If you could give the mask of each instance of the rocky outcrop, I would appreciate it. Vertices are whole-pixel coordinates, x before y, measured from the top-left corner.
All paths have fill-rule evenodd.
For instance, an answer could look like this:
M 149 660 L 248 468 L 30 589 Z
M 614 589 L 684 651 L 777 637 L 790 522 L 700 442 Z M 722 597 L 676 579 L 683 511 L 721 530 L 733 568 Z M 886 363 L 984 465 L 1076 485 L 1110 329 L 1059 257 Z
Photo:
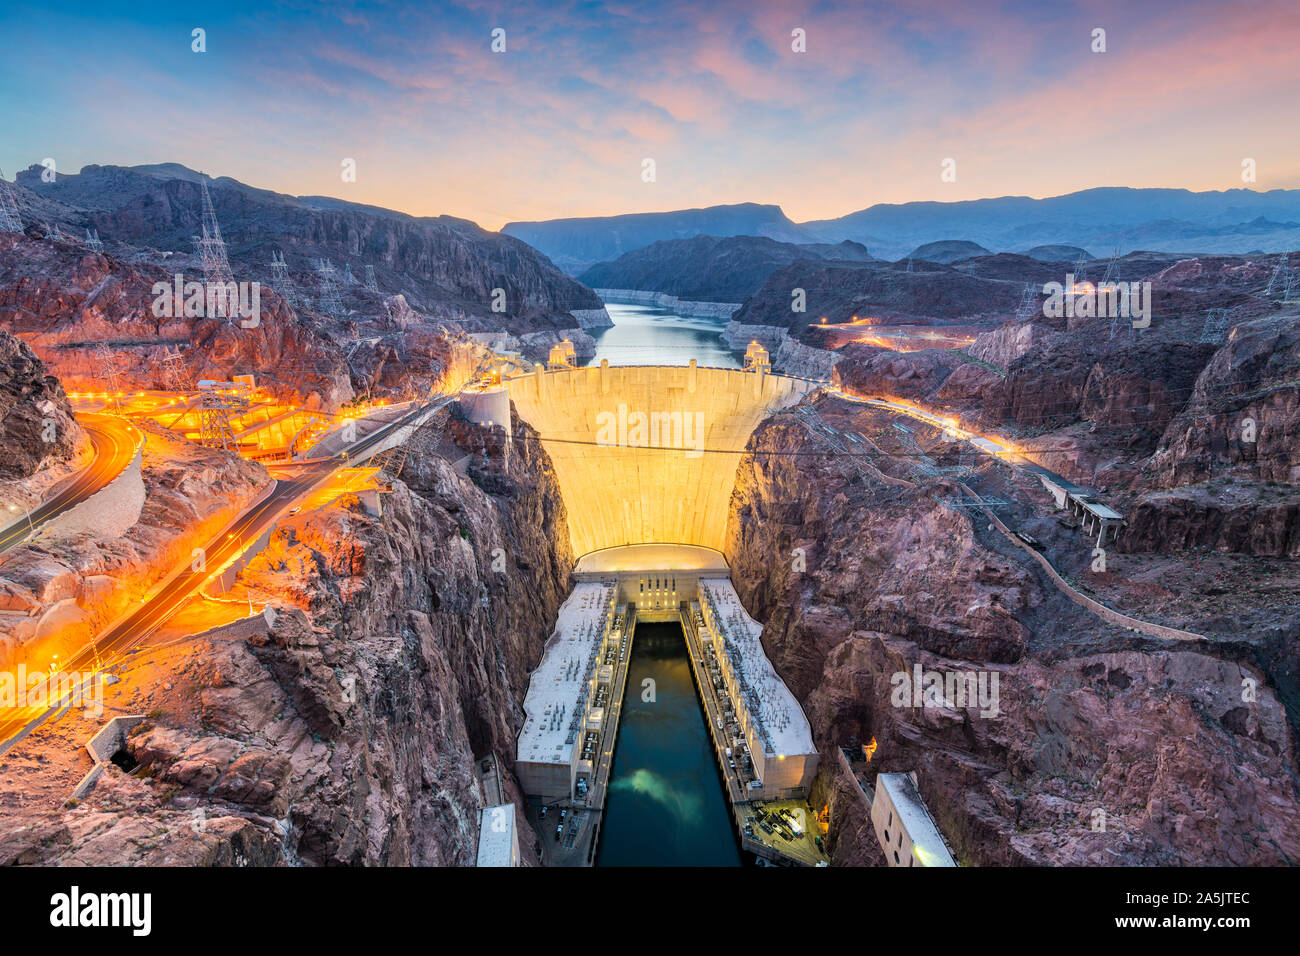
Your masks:
M 95 348 L 106 347 L 120 390 L 164 387 L 162 358 L 179 349 L 192 382 L 205 378 L 228 380 L 234 374 L 253 374 L 271 393 L 329 410 L 355 397 L 347 364 L 332 342 L 301 321 L 277 293 L 262 289 L 258 326 L 249 329 L 228 318 L 159 316 L 154 314 L 154 283 L 174 281 L 165 268 L 91 252 L 72 243 L 0 237 L 0 323 L 32 346 L 71 391 L 103 391 L 107 372 Z
M 38 820 L 7 820 L 6 830 L 23 836 L 0 842 L 0 860 L 67 864 L 94 860 L 127 863 L 365 865 L 473 865 L 477 840 L 477 810 L 483 803 L 476 758 L 494 751 L 502 764 L 507 799 L 523 802 L 510 770 L 527 685 L 568 587 L 572 562 L 562 501 L 545 455 L 526 423 L 516 420 L 507 460 L 503 433 L 460 424 L 453 430 L 472 458 L 464 478 L 438 455 L 413 451 L 377 518 L 348 496 L 310 515 L 282 521 L 266 548 L 248 565 L 234 591 L 276 606 L 275 625 L 263 636 L 193 641 L 165 684 L 134 685 L 130 674 L 111 690 L 135 694 L 133 707 L 151 716 L 128 737 L 127 749 L 146 768 L 140 778 L 125 778 L 113 767 L 81 806 Z M 534 840 L 520 812 L 520 839 L 526 858 L 533 859 Z M 149 841 L 134 839 L 142 818 L 148 822 Z
M 100 493 L 77 507 L 94 510 L 101 496 L 118 512 L 113 521 L 55 521 L 29 542 L 0 555 L 0 665 L 47 660 L 49 652 L 63 652 L 88 641 L 92 635 L 140 601 L 148 590 L 176 568 L 191 563 L 193 548 L 205 545 L 245 508 L 267 490 L 272 480 L 263 467 L 224 451 L 203 448 L 181 440 L 157 427 L 140 425 L 146 435 L 142 469 L 134 462 Z M 139 482 L 143 479 L 144 505 L 139 511 Z M 124 534 L 110 535 L 133 517 Z
M 29 346 L 0 328 L 0 480 L 27 479 L 40 470 L 71 462 L 87 450 L 89 439 L 73 415 L 62 387 L 57 378 L 51 375 Z
M 761 236 L 734 236 L 721 238 L 709 235 L 699 235 L 691 238 L 666 240 L 629 252 L 613 260 L 596 264 L 579 275 L 579 279 L 593 288 L 606 300 L 637 290 L 661 293 L 676 300 L 694 305 L 705 303 L 734 303 L 731 312 L 747 297 L 757 292 L 771 272 L 798 260 L 844 259 L 865 261 L 871 258 L 865 247 L 857 243 L 843 243 L 838 245 L 785 243 Z
M 781 676 L 803 704 L 823 756 L 818 791 L 832 808 L 828 845 L 837 864 L 879 863 L 873 834 L 839 767 L 835 746 L 877 741 L 873 771 L 917 771 L 922 795 L 960 861 L 967 864 L 1113 865 L 1142 864 L 1294 865 L 1300 858 L 1300 807 L 1294 735 L 1271 676 L 1208 645 L 1174 646 L 1141 642 L 1069 605 L 1016 551 L 995 550 L 968 512 L 943 505 L 943 482 L 909 489 L 874 487 L 817 452 L 804 431 L 778 416 L 757 429 L 737 475 L 725 549 L 737 589 L 751 615 L 764 622 L 763 644 Z M 898 675 L 910 676 L 919 663 L 924 671 L 982 673 L 999 685 L 996 716 L 962 706 L 915 707 L 895 697 Z M 821 409 L 831 425 L 877 435 L 883 429 L 868 410 L 840 411 L 831 403 Z
M 925 264 L 908 273 L 906 267 L 878 262 L 798 262 L 772 272 L 762 287 L 732 317 L 736 323 L 787 328 L 796 338 L 807 337 L 810 324 L 820 323 L 823 317 L 831 324 L 847 322 L 858 316 L 870 316 L 882 323 L 939 324 L 961 321 L 972 325 L 1004 320 L 1018 308 L 1024 281 L 1016 282 L 977 277 L 943 265 Z M 795 290 L 803 289 L 806 312 L 793 311 Z
M 319 280 L 314 268 L 318 258 L 330 258 L 341 276 L 346 265 L 355 279 L 340 286 L 345 306 L 375 308 L 379 296 L 360 287 L 366 264 L 373 265 L 379 290 L 404 293 L 414 308 L 439 320 L 465 318 L 516 333 L 564 327 L 571 323 L 570 310 L 600 309 L 601 303 L 590 290 L 571 279 L 525 243 L 453 217 L 424 218 L 324 197 L 294 197 L 254 188 L 222 176 L 210 182 L 210 192 L 237 279 L 259 279 L 274 288 L 268 264 L 273 250 L 282 251 L 294 282 L 314 297 Z M 86 166 L 77 174 L 61 174 L 54 183 L 42 182 L 38 165 L 18 174 L 17 182 L 31 192 L 76 207 L 106 241 L 160 250 L 192 266 L 193 236 L 199 233 L 201 202 L 198 174 L 175 163 L 146 167 Z
M 0 236 L 0 322 L 32 346 L 71 391 L 103 391 L 107 374 L 101 348 L 122 390 L 167 387 L 163 358 L 179 351 L 189 386 L 202 379 L 229 380 L 233 375 L 252 374 L 261 388 L 282 400 L 331 412 L 361 395 L 400 398 L 456 389 L 488 358 L 487 352 L 459 330 L 446 328 L 411 308 L 404 295 L 388 296 L 370 317 L 343 320 L 311 311 L 300 315 L 269 286 L 260 290 L 260 317 L 254 328 L 225 318 L 156 316 L 153 283 L 174 281 L 167 268 L 94 253 L 72 243 Z
M 1206 362 L 1189 389 L 1189 398 L 1165 431 L 1161 449 L 1149 463 L 1156 485 L 1166 488 L 1203 480 L 1213 475 L 1233 472 L 1265 481 L 1288 483 L 1300 482 L 1300 385 L 1296 371 L 1300 366 L 1300 315 L 1248 322 L 1233 328 L 1225 344 Z

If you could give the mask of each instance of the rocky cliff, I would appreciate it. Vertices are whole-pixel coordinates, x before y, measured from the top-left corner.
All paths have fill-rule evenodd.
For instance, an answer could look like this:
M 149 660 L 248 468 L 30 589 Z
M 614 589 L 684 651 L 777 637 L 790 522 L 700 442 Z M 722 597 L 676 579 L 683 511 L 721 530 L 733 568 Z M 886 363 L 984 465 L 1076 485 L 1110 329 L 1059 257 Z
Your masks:
M 657 292 L 690 301 L 738 303 L 758 291 L 772 271 L 801 259 L 814 260 L 830 259 L 867 260 L 871 258 L 866 248 L 854 242 L 835 245 L 786 243 L 759 236 L 736 236 L 721 238 L 707 234 L 685 239 L 664 240 L 626 253 L 613 261 L 598 263 L 579 275 L 580 280 L 595 289 L 633 290 Z
M 525 243 L 452 217 L 424 218 L 324 197 L 293 197 L 251 187 L 225 176 L 210 181 L 210 192 L 236 279 L 259 279 L 272 286 L 269 264 L 272 251 L 282 251 L 294 281 L 314 297 L 319 280 L 314 267 L 318 258 L 331 258 L 341 280 L 345 266 L 354 278 L 340 287 L 345 306 L 377 309 L 381 294 L 403 293 L 414 308 L 437 319 L 467 321 L 470 325 L 516 333 L 576 326 L 570 310 L 600 310 L 601 302 L 590 290 L 571 279 Z M 84 225 L 97 229 L 113 252 L 115 243 L 151 249 L 181 264 L 194 266 L 193 237 L 200 232 L 200 175 L 175 163 L 144 167 L 86 166 L 78 174 L 61 174 L 54 183 L 42 182 L 38 165 L 18 174 L 18 185 L 74 210 L 72 227 Z M 361 284 L 367 263 L 374 267 L 379 293 L 366 293 Z M 502 309 L 493 310 L 495 289 L 503 290 Z
M 113 766 L 83 804 L 43 814 L 8 814 L 0 855 L 5 862 L 365 865 L 467 865 L 474 859 L 481 792 L 476 758 L 494 751 L 503 765 L 507 799 L 522 799 L 509 771 L 527 683 L 568 586 L 571 563 L 563 505 L 547 460 L 525 423 L 516 420 L 506 463 L 503 433 L 457 425 L 456 436 L 472 458 L 465 478 L 437 455 L 412 453 L 379 518 L 366 513 L 355 498 L 344 497 L 322 511 L 282 522 L 267 547 L 246 569 L 232 596 L 242 601 L 244 589 L 279 608 L 274 625 L 262 636 L 220 640 L 203 636 L 143 652 L 110 691 L 109 705 L 148 714 L 126 745 L 143 770 L 128 778 Z M 533 838 L 523 823 L 520 842 L 531 859 Z M 167 668 L 166 683 L 144 679 L 156 667 Z
M 1293 864 L 1300 859 L 1300 823 L 1294 731 L 1265 667 L 1282 665 L 1205 645 L 1140 641 L 1065 600 L 1021 553 L 988 531 L 977 513 L 947 507 L 944 482 L 911 488 L 871 485 L 830 457 L 785 415 L 758 428 L 737 476 L 724 550 L 748 612 L 764 622 L 763 642 L 775 666 L 804 706 L 823 756 L 817 795 L 832 807 L 829 843 L 835 864 L 882 862 L 873 834 L 834 749 L 877 741 L 876 755 L 865 771 L 918 771 L 921 792 L 959 860 L 968 864 Z M 897 674 L 909 679 L 918 663 L 928 672 L 997 675 L 999 690 L 995 717 L 953 702 L 917 708 L 896 696 Z M 846 411 L 823 405 L 826 421 L 867 435 L 889 431 L 866 410 Z
M 273 396 L 330 412 L 361 394 L 399 398 L 458 387 L 486 356 L 485 350 L 462 331 L 439 323 L 413 309 L 401 294 L 385 298 L 372 315 L 340 319 L 314 312 L 299 314 L 269 286 L 260 290 L 260 313 L 254 327 L 223 317 L 156 316 L 154 283 L 174 281 L 169 267 L 92 252 L 83 246 L 63 240 L 0 236 L 0 324 L 31 345 L 71 391 L 103 391 L 109 386 L 109 368 L 123 390 L 167 387 L 163 358 L 179 351 L 188 388 L 203 378 L 226 380 L 237 374 L 252 374 Z
M 70 463 L 87 450 L 88 438 L 74 417 L 60 382 L 50 374 L 29 346 L 15 338 L 7 331 L 0 329 L 0 482 L 31 477 L 37 472 Z

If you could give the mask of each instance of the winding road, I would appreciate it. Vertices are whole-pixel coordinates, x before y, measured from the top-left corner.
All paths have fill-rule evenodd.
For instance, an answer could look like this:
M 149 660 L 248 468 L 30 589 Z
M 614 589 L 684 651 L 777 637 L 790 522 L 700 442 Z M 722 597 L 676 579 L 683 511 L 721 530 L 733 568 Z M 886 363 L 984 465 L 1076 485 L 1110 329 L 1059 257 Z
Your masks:
M 77 418 L 89 435 L 94 449 L 92 461 L 53 496 L 30 512 L 30 518 L 26 512 L 0 531 L 0 554 L 20 543 L 50 520 L 62 514 L 101 490 L 118 476 L 130 463 L 144 437 L 137 428 L 121 418 L 105 414 L 82 413 Z
M 61 666 L 62 673 L 86 673 L 103 670 L 112 659 L 136 646 L 170 617 L 211 577 L 260 537 L 288 506 L 326 480 L 339 468 L 353 463 L 397 429 L 440 403 L 434 402 L 418 406 L 402 417 L 377 429 L 333 457 L 304 465 L 294 478 L 276 481 L 272 492 L 245 512 L 230 526 L 204 548 L 205 559 L 202 570 L 195 571 L 192 564 L 182 565 L 134 611 L 113 625 L 93 642 L 68 658 Z M 0 721 L 0 756 L 15 742 L 15 737 L 53 711 L 55 707 L 40 706 L 14 709 Z

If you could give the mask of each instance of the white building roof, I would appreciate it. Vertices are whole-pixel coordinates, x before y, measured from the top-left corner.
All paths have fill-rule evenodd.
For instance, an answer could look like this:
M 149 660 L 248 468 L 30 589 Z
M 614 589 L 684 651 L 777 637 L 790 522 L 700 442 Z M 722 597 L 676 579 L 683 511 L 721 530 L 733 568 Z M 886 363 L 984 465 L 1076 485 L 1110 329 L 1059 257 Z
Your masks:
M 905 773 L 882 773 L 877 776 L 877 791 L 884 788 L 904 829 L 914 846 L 914 853 L 918 861 L 927 866 L 956 866 L 943 839 L 910 776 Z
M 479 815 L 479 839 L 476 865 L 480 867 L 508 867 L 513 865 L 513 849 L 515 842 L 515 808 L 513 802 L 501 805 L 481 808 Z
M 541 662 L 532 675 L 524 703 L 526 720 L 518 738 L 517 759 L 525 762 L 570 764 L 574 744 L 578 736 L 589 681 L 596 663 L 595 656 L 605 632 L 615 593 L 614 585 L 602 582 L 577 583 L 559 611 L 556 627 L 548 642 Z
M 796 699 L 776 673 L 765 653 L 760 640 L 762 627 L 747 614 L 729 578 L 699 580 L 699 591 L 710 607 L 713 622 L 717 628 L 733 672 L 742 680 L 745 688 L 745 701 L 751 717 L 760 728 L 760 737 L 771 754 L 778 756 L 815 753 L 810 727 Z

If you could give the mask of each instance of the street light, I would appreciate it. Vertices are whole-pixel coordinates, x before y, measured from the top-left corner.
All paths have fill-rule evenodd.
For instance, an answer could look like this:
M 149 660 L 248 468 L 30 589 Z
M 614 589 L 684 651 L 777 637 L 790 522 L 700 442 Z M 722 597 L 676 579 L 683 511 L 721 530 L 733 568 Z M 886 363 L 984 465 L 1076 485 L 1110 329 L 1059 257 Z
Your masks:
M 34 529 L 29 506 L 25 505 L 26 516 L 28 521 L 30 533 L 34 533 Z M 11 512 L 16 512 L 17 506 L 12 503 L 8 505 L 8 510 Z

